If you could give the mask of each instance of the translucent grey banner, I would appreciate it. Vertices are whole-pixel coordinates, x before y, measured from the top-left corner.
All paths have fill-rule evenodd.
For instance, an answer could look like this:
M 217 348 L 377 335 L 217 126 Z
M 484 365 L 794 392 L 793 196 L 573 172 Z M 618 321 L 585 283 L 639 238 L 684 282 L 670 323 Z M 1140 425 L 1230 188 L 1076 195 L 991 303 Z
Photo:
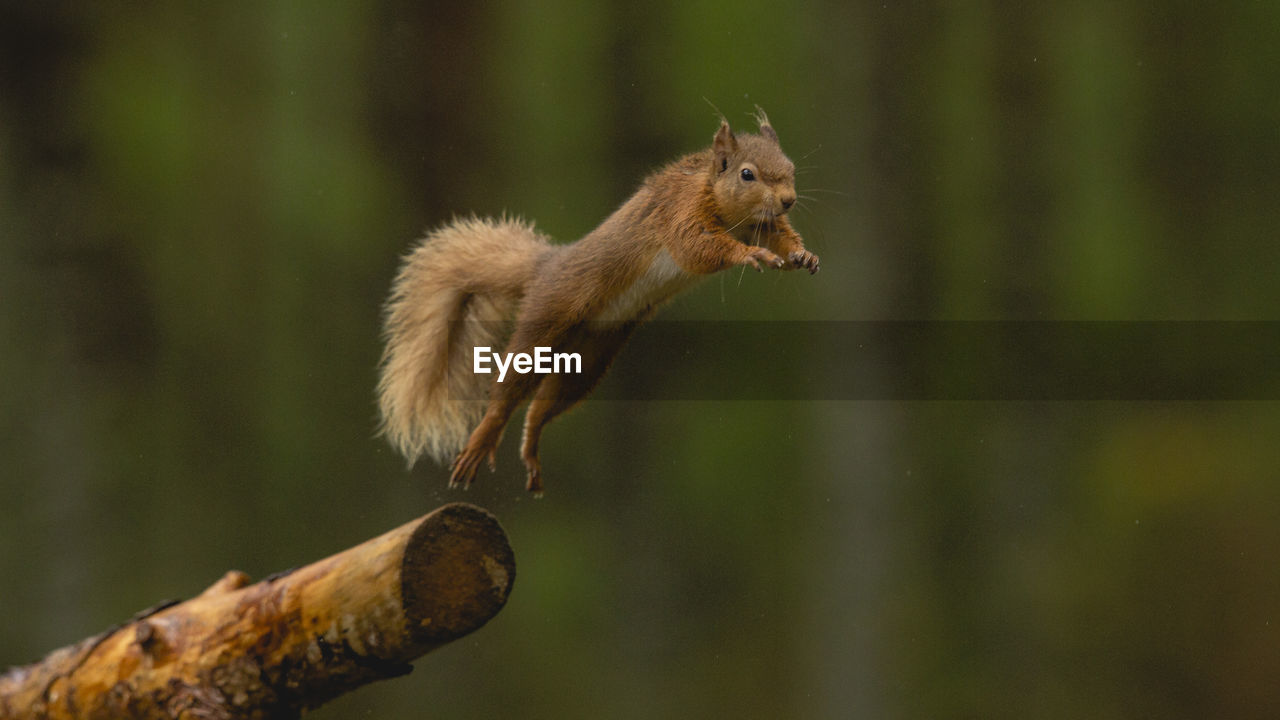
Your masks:
M 857 400 L 1008 401 L 1219 401 L 1280 400 L 1280 321 L 1169 321 L 1165 322 L 1059 321 L 1029 322 L 946 321 L 786 322 L 655 322 L 639 327 L 593 395 L 593 399 L 652 400 L 853 401 Z

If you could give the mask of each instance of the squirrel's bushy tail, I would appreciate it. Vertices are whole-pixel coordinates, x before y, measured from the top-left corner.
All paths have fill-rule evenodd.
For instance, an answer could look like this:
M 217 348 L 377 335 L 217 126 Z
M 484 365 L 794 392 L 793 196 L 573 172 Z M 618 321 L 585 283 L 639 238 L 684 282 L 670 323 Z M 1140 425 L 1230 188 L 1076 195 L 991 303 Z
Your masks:
M 404 259 L 385 310 L 385 346 L 378 389 L 381 413 L 381 431 L 412 465 L 424 453 L 444 464 L 464 446 L 470 432 L 483 414 L 489 377 L 472 372 L 473 349 L 481 345 L 500 351 L 504 336 L 539 259 L 552 250 L 547 238 L 523 221 L 469 218 L 457 220 L 428 234 Z

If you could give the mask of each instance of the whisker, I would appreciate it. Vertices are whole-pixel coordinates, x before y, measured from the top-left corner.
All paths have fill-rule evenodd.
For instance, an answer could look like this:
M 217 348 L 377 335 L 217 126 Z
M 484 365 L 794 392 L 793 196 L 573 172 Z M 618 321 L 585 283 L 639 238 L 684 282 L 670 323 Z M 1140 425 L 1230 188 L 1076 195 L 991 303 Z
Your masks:
M 732 226 L 727 228 L 726 232 L 731 232 L 739 226 L 744 222 L 752 216 L 748 214 Z

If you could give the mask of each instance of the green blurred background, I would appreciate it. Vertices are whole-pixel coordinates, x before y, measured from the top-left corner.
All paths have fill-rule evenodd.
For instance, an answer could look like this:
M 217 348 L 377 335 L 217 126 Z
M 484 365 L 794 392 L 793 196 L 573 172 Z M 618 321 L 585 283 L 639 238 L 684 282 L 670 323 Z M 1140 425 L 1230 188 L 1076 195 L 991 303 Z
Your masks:
M 1280 411 L 1275 402 L 590 402 L 554 423 L 543 442 L 548 497 L 527 500 L 513 436 L 500 451 L 500 470 L 467 493 L 447 491 L 443 469 L 424 464 L 410 473 L 375 434 L 380 308 L 400 256 L 423 230 L 458 213 L 520 213 L 562 241 L 588 232 L 657 164 L 710 143 L 718 108 L 742 127 L 756 102 L 765 107 L 802 172 L 795 224 L 823 261 L 820 275 L 723 273 L 677 301 L 662 317 L 705 320 L 1277 319 L 1280 215 L 1280 6 L 1273 3 L 808 3 L 802 10 L 768 2 L 257 3 L 3 3 L 0 27 L 0 666 L 28 662 L 165 598 L 192 596 L 232 567 L 259 576 L 337 552 L 454 499 L 490 507 L 509 529 L 520 572 L 508 605 L 485 629 L 419 660 L 412 676 L 363 688 L 315 712 L 313 717 L 1280 717 Z M 771 369 L 768 356 L 721 359 L 745 383 L 823 384 L 824 377 Z

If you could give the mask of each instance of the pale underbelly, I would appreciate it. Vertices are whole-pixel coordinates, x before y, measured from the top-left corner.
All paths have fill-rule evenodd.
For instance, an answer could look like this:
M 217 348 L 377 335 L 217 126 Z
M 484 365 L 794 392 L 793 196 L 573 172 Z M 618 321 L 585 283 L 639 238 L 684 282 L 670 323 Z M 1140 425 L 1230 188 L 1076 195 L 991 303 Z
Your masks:
M 594 319 L 603 322 L 623 322 L 633 319 L 647 310 L 668 300 L 697 281 L 698 276 L 689 273 L 678 266 L 667 250 L 661 248 L 643 273 L 599 312 Z

